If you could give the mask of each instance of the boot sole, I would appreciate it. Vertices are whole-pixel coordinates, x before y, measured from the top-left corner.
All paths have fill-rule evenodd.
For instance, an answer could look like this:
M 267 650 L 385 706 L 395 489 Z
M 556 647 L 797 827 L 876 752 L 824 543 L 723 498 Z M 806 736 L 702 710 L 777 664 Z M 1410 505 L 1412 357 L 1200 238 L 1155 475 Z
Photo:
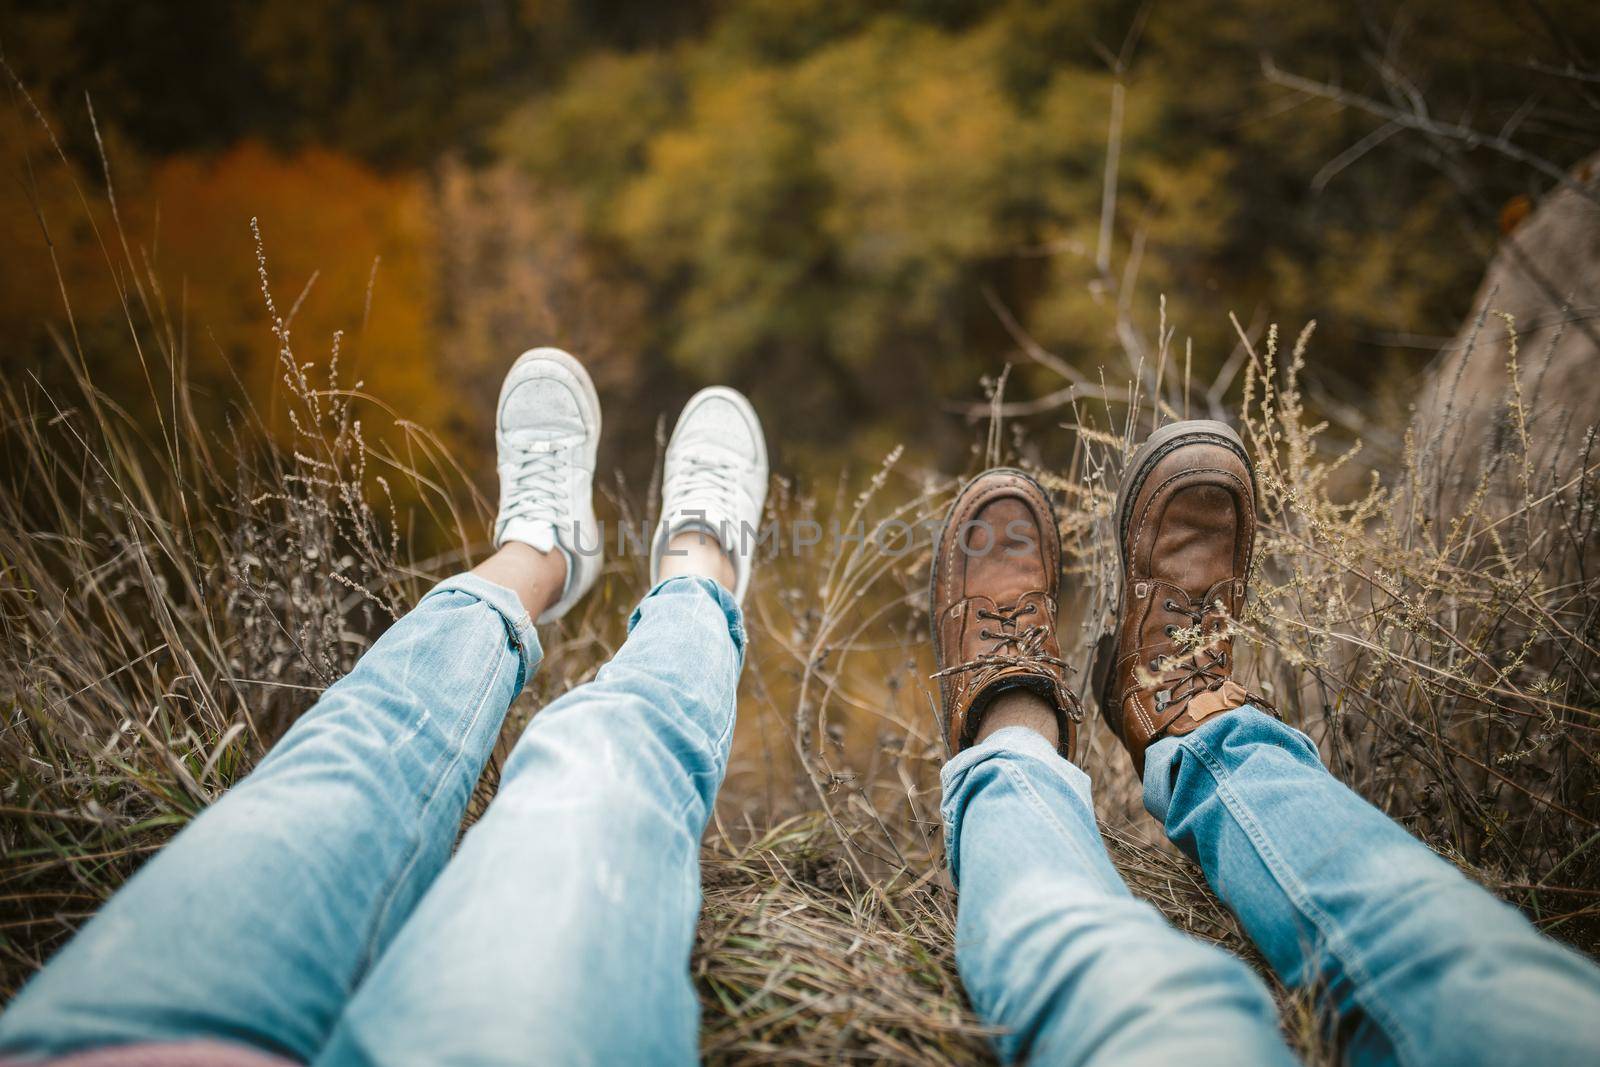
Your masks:
M 1046 502 L 1051 521 L 1055 521 L 1054 506 L 1048 493 L 1038 481 L 1026 472 L 1013 467 L 998 467 L 984 470 L 963 483 L 948 508 L 933 547 L 928 587 L 930 640 L 933 650 L 937 671 L 943 671 L 945 667 L 938 638 L 938 615 L 935 610 L 937 577 L 945 537 L 955 510 L 962 497 L 978 479 L 992 474 L 1000 473 L 1019 477 L 1037 490 Z M 940 738 L 947 747 L 947 759 L 955 754 L 948 749 L 948 731 L 944 722 L 945 682 L 939 678 L 940 699 L 938 707 Z
M 1215 420 L 1183 420 L 1158 428 L 1133 454 L 1121 480 L 1116 501 L 1116 513 L 1118 520 L 1119 584 L 1124 581 L 1128 569 L 1126 537 L 1131 507 L 1151 470 L 1167 455 L 1178 448 L 1197 442 L 1217 444 L 1235 452 L 1253 474 L 1253 463 L 1241 438 L 1229 425 Z M 1114 680 L 1115 642 L 1120 625 L 1102 635 L 1097 644 L 1092 683 L 1104 718 L 1116 734 L 1121 735 L 1110 713 L 1108 688 Z M 1120 621 L 1126 589 L 1118 589 L 1118 617 Z

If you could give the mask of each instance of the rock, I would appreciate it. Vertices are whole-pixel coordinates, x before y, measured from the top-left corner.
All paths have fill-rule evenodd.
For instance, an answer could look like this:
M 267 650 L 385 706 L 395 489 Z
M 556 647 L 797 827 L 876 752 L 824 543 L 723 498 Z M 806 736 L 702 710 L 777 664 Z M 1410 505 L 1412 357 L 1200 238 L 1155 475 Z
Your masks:
M 1571 171 L 1572 185 L 1561 185 L 1534 204 L 1519 196 L 1500 214 L 1504 236 L 1474 300 L 1473 313 L 1427 373 L 1414 422 L 1427 473 L 1437 476 L 1444 491 L 1471 492 L 1485 461 L 1512 454 L 1521 462 L 1516 425 L 1510 414 L 1508 315 L 1517 335 L 1518 366 L 1536 481 L 1558 487 L 1576 474 L 1585 433 L 1600 420 L 1600 152 Z

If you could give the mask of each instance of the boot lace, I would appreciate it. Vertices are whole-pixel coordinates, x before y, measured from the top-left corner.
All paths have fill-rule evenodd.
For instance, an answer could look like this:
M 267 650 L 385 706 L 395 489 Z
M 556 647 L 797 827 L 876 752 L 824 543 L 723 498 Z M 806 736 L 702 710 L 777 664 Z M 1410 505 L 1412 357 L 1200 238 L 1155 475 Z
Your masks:
M 963 673 L 1018 666 L 1052 665 L 1065 671 L 1073 671 L 1071 665 L 1061 658 L 1045 654 L 1043 647 L 1049 635 L 1049 627 L 1042 623 L 1019 625 L 1020 618 L 1037 614 L 1037 603 L 1024 604 L 990 610 L 980 608 L 976 614 L 980 620 L 997 622 L 998 629 L 982 628 L 979 632 L 980 639 L 994 642 L 993 646 L 969 661 L 948 667 L 930 676 L 937 678 Z M 1066 711 L 1075 720 L 1081 715 L 1074 702 Z
M 1196 633 L 1194 646 L 1188 653 L 1177 656 L 1157 656 L 1147 664 L 1151 672 L 1162 676 L 1165 687 L 1155 693 L 1157 714 L 1171 711 L 1175 717 L 1189 700 L 1202 693 L 1219 689 L 1231 679 L 1230 651 L 1203 643 L 1209 638 L 1220 640 L 1226 636 L 1228 613 L 1219 599 L 1196 607 L 1191 604 L 1180 604 L 1169 596 L 1163 604 L 1164 610 L 1187 617 Z M 1175 642 L 1180 636 L 1177 626 L 1168 625 L 1163 632 Z M 1209 618 L 1219 618 L 1220 624 L 1208 628 L 1206 624 Z

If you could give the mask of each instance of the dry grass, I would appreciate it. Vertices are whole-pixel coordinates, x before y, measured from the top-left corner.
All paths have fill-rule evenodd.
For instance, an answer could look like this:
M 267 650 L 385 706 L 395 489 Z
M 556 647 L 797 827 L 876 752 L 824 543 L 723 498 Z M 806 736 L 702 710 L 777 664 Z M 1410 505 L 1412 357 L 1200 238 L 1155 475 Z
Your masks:
M 705 902 L 695 966 L 709 1025 L 703 1049 L 710 1062 L 769 1060 L 823 1064 L 853 1059 L 875 1062 L 974 1062 L 985 1058 L 984 1031 L 966 1012 L 948 954 L 955 918 L 947 896 L 933 880 L 939 869 L 930 865 L 919 878 L 906 871 L 859 891 L 853 888 L 839 854 L 818 818 L 796 817 L 762 832 L 757 839 L 737 847 L 715 838 L 702 857 Z
M 1259 676 L 1320 740 L 1334 771 L 1432 845 L 1529 910 L 1538 925 L 1595 951 L 1600 854 L 1592 850 L 1600 824 L 1596 750 L 1600 737 L 1600 549 L 1593 425 L 1582 425 L 1563 442 L 1572 418 L 1593 413 L 1562 411 L 1562 397 L 1540 395 L 1545 363 L 1523 368 L 1510 322 L 1475 336 L 1476 358 L 1503 361 L 1506 383 L 1488 441 L 1463 440 L 1460 401 L 1451 400 L 1408 434 L 1402 469 L 1389 477 L 1367 470 L 1364 492 L 1337 492 L 1341 474 L 1358 462 L 1354 448 L 1334 458 L 1321 453 L 1301 406 L 1299 376 L 1304 357 L 1304 335 L 1279 376 L 1269 339 L 1247 425 L 1261 465 L 1264 527 L 1261 594 L 1245 624 L 1259 641 Z M 1549 462 L 1536 468 L 1535 434 L 1544 434 Z
M 152 851 L 247 772 L 279 733 L 433 580 L 464 565 L 481 546 L 485 504 L 435 440 L 338 376 L 338 342 L 316 368 L 297 356 L 262 267 L 263 292 L 277 327 L 285 431 L 273 433 L 243 404 L 224 438 L 205 432 L 158 280 L 115 232 L 105 242 L 149 393 L 137 418 L 95 386 L 75 332 L 59 345 L 75 387 L 51 393 L 28 377 L 0 384 L 0 698 L 6 718 L 0 737 L 0 985 L 10 994 Z M 1261 546 L 1253 607 L 1239 625 L 1253 680 L 1318 741 L 1335 772 L 1553 933 L 1595 951 L 1600 803 L 1596 796 L 1600 608 L 1592 431 L 1574 438 L 1565 463 L 1537 471 L 1523 458 L 1548 417 L 1509 337 L 1500 330 L 1483 351 L 1508 354 L 1506 402 L 1492 442 L 1461 442 L 1451 413 L 1412 437 L 1396 469 L 1359 471 L 1359 452 L 1330 447 L 1300 399 L 1306 338 L 1284 360 L 1273 336 L 1248 350 L 1243 425 L 1262 479 Z M 705 1049 L 712 1062 L 985 1062 L 984 1031 L 965 1007 L 950 955 L 955 905 L 942 872 L 936 774 L 943 757 L 925 640 L 927 521 L 941 514 L 956 477 L 912 469 L 896 454 L 857 492 L 843 485 L 821 497 L 778 484 L 774 514 L 860 525 L 869 536 L 817 555 L 768 561 L 751 609 L 752 647 L 733 762 L 704 858 L 706 903 L 694 965 L 706 1008 Z M 1083 667 L 1114 596 L 1110 504 L 1120 464 L 1149 425 L 1181 414 L 1193 389 L 1165 378 L 1165 327 L 1160 368 L 1138 368 L 1120 403 L 1072 404 L 1071 428 L 1049 441 L 1004 433 L 999 382 L 988 437 L 971 466 L 1002 460 L 1030 465 L 1057 491 L 1073 591 L 1062 644 Z M 1122 753 L 1091 723 L 1085 759 L 1099 781 L 1108 847 L 1132 886 L 1184 929 L 1255 958 L 1194 867 L 1151 836 Z M 619 643 L 626 610 L 643 585 L 639 560 L 616 561 L 581 611 L 550 631 L 545 670 L 509 714 L 499 756 L 548 697 L 586 679 Z M 1284 996 L 1286 1032 L 1311 1059 L 1328 1058 L 1308 999 Z M 608 507 L 621 518 L 653 495 L 616 487 Z M 493 796 L 497 758 L 473 807 Z

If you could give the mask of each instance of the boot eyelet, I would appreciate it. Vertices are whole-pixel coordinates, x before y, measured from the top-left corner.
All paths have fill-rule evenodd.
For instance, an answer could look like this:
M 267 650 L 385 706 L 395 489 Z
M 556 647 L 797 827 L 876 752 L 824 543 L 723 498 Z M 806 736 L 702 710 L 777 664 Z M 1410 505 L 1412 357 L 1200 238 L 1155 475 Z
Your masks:
M 1178 606 L 1175 601 L 1168 597 L 1163 603 L 1164 610 L 1171 611 L 1178 611 Z
M 1164 629 L 1165 635 L 1169 638 L 1175 638 L 1177 633 L 1177 628 L 1173 625 L 1167 625 Z
M 991 634 L 990 630 L 986 628 L 981 628 L 978 637 L 985 640 L 992 639 L 993 635 Z
M 1160 660 L 1158 659 L 1152 659 L 1149 664 L 1149 670 L 1154 672 L 1159 670 Z

